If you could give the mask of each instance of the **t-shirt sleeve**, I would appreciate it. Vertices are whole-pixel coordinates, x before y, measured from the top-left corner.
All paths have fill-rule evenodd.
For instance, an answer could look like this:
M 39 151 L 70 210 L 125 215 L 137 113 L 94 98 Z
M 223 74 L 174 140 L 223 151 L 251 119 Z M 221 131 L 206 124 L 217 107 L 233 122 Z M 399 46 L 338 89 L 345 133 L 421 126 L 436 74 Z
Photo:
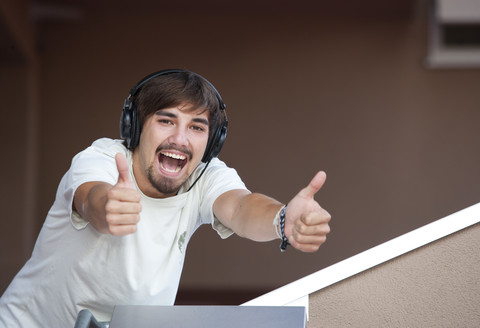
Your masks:
M 89 222 L 82 218 L 73 208 L 73 201 L 75 192 L 79 186 L 87 182 L 96 181 L 105 182 L 114 185 L 118 179 L 118 173 L 115 162 L 115 153 L 122 152 L 126 154 L 127 150 L 122 145 L 120 140 L 104 139 L 97 140 L 89 147 L 75 156 L 72 161 L 71 166 L 63 178 L 64 182 L 63 191 L 67 204 L 72 204 L 69 208 L 69 216 L 74 227 L 79 230 L 85 228 Z
M 203 224 L 211 224 L 212 227 L 219 235 L 223 239 L 227 238 L 234 233 L 232 230 L 225 226 L 214 216 L 213 209 L 213 205 L 216 199 L 225 192 L 236 189 L 247 189 L 245 185 L 239 176 L 236 170 L 227 166 L 227 165 L 218 159 L 214 158 L 205 172 L 204 176 L 199 179 L 200 187 L 200 191 L 202 194 L 202 203 L 200 209 L 200 217 Z

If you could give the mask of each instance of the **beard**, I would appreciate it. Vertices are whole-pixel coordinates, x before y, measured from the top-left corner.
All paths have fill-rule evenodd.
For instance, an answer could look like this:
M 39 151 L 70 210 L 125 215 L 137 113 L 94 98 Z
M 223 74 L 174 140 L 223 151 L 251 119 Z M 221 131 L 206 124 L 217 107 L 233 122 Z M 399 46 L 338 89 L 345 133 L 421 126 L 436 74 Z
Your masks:
M 188 176 L 183 178 L 183 180 L 173 179 L 162 175 L 157 172 L 156 163 L 150 163 L 150 165 L 146 165 L 145 172 L 148 180 L 153 187 L 160 193 L 166 196 L 175 195 L 187 180 Z M 160 153 L 163 149 L 170 149 L 177 150 L 184 153 L 191 161 L 192 157 L 192 153 L 189 149 L 185 149 L 168 144 L 163 144 L 158 146 L 155 152 L 155 156 L 159 159 Z
M 146 171 L 148 179 L 152 186 L 159 192 L 165 195 L 169 195 L 176 194 L 182 185 L 185 183 L 186 179 L 180 182 L 177 182 L 167 177 L 156 177 L 153 172 L 154 172 L 154 166 L 150 165 Z

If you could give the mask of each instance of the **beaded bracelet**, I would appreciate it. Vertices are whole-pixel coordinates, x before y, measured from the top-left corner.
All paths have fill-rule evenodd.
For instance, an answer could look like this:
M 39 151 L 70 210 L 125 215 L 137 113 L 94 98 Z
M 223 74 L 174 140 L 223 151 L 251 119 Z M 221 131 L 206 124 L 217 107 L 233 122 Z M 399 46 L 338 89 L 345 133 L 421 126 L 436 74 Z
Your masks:
M 282 242 L 281 241 L 280 248 L 281 252 L 285 252 L 287 247 L 289 244 L 287 237 L 285 235 L 285 218 L 286 206 L 284 206 L 281 211 L 280 213 L 280 217 L 279 224 Z

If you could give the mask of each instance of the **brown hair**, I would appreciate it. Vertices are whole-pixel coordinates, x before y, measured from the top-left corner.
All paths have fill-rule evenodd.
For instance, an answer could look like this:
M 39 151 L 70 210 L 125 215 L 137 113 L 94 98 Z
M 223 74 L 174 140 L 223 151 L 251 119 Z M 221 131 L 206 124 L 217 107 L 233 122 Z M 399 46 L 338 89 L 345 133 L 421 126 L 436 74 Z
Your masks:
M 146 119 L 160 109 L 175 107 L 185 103 L 191 105 L 187 110 L 194 110 L 202 108 L 209 113 L 209 126 L 210 136 L 220 124 L 223 124 L 226 118 L 222 107 L 223 103 L 218 93 L 210 83 L 197 74 L 187 71 L 181 71 L 157 76 L 145 83 L 132 99 L 136 108 L 139 127 L 141 129 Z

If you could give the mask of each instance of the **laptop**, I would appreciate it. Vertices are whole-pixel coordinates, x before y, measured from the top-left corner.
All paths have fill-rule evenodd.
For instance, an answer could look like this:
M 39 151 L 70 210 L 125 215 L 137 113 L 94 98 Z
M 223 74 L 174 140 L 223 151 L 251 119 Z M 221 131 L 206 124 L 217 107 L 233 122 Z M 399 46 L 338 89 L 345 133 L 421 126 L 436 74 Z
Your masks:
M 160 306 L 122 305 L 114 308 L 109 328 L 208 328 L 218 328 L 222 327 L 233 328 L 305 328 L 306 312 L 305 307 L 289 306 L 171 306 Z

